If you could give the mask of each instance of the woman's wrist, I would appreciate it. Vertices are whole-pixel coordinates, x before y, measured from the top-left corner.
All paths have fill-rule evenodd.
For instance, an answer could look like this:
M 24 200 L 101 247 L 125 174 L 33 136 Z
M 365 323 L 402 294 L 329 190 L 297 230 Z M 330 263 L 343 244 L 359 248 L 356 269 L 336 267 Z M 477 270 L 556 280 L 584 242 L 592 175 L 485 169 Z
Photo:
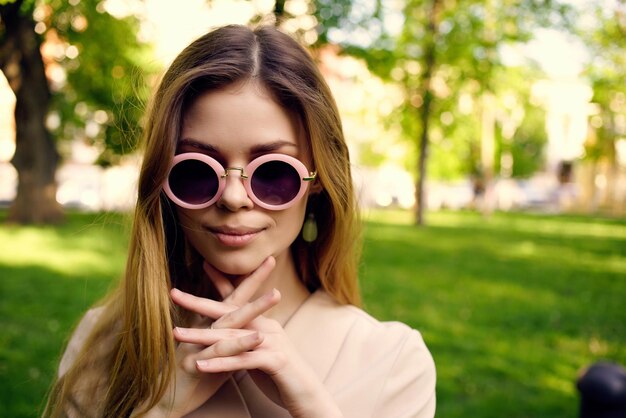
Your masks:
M 303 382 L 308 382 L 307 391 L 295 396 L 302 401 L 301 406 L 298 410 L 290 412 L 294 418 L 343 418 L 343 415 L 331 394 L 313 371 L 306 367 L 300 377 Z

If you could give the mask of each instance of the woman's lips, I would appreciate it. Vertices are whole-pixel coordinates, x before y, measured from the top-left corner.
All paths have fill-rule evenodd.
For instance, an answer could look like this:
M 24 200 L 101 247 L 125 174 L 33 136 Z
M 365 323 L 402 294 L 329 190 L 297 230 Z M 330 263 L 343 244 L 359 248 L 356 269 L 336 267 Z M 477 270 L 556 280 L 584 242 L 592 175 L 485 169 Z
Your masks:
M 217 239 L 222 245 L 232 247 L 238 247 L 246 245 L 258 236 L 264 229 L 244 229 L 221 227 L 216 228 L 207 228 Z

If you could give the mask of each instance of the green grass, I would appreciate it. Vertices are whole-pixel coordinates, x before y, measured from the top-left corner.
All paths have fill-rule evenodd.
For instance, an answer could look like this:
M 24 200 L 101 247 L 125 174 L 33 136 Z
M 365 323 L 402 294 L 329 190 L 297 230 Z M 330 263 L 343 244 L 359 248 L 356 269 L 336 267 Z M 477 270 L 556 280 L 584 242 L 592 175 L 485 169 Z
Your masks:
M 72 214 L 65 225 L 58 227 L 20 227 L 3 224 L 6 213 L 0 213 L 0 416 L 13 418 L 38 416 L 43 404 L 46 392 L 53 377 L 64 343 L 69 336 L 68 332 L 88 307 L 105 294 L 122 270 L 125 258 L 127 229 L 122 216 L 109 214 L 103 215 Z
M 361 278 L 366 308 L 381 320 L 401 320 L 420 330 L 433 354 L 438 368 L 438 417 L 576 417 L 578 399 L 574 384 L 579 369 L 599 359 L 610 359 L 626 365 L 626 230 L 626 221 L 567 216 L 545 216 L 525 214 L 496 214 L 487 220 L 474 213 L 448 212 L 428 214 L 429 228 L 411 227 L 411 215 L 405 212 L 372 212 L 366 216 L 364 255 Z M 84 310 L 105 293 L 123 269 L 128 228 L 124 216 L 72 214 L 62 227 L 26 227 L 0 226 L 0 405 L 1 416 L 11 417 L 36 417 L 56 367 L 63 341 Z
M 626 365 L 626 222 L 579 217 L 545 216 L 522 214 L 496 214 L 487 220 L 476 213 L 430 213 L 428 228 L 410 227 L 410 215 L 403 213 L 371 216 L 366 228 L 362 285 L 368 309 L 380 318 L 399 318 L 421 331 L 434 356 L 438 371 L 438 417 L 576 417 L 578 398 L 574 384 L 578 371 L 584 366 L 599 359 L 610 359 Z

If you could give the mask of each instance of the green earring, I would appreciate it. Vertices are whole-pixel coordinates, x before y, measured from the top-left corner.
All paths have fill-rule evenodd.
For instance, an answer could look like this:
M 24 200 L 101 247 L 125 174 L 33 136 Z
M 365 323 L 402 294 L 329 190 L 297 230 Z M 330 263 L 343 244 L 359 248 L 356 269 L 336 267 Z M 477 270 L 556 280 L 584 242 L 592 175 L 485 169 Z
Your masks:
M 318 233 L 316 220 L 313 212 L 310 212 L 307 217 L 302 229 L 302 237 L 305 242 L 311 243 L 315 241 L 317 237 Z

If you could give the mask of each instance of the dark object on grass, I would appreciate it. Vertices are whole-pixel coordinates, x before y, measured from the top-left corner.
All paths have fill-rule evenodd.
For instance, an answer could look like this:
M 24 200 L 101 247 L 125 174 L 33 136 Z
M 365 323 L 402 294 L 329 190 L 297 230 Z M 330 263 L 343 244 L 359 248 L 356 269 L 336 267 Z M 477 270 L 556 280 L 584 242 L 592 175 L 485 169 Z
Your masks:
M 589 367 L 578 379 L 577 384 L 581 399 L 580 408 L 580 418 L 626 418 L 626 370 L 618 364 L 607 362 L 597 362 Z

